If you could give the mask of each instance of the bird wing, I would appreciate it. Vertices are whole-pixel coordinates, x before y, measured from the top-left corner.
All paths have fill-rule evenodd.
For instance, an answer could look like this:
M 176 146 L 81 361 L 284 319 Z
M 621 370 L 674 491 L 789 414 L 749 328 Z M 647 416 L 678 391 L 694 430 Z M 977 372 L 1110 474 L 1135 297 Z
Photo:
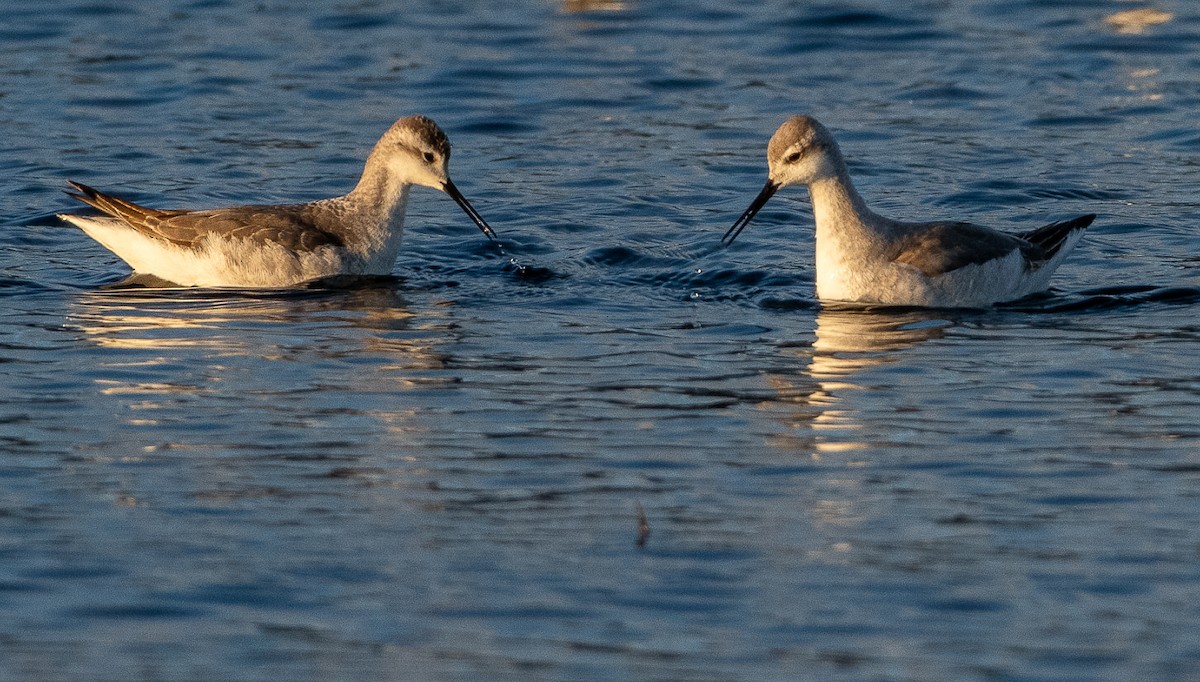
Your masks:
M 980 264 L 1006 257 L 1016 251 L 1020 251 L 1029 263 L 1046 259 L 1041 247 L 1022 238 L 966 222 L 939 222 L 911 226 L 909 231 L 900 239 L 893 260 L 917 268 L 930 277 L 941 275 L 971 265 Z
M 305 205 L 281 206 L 247 206 L 208 210 L 164 210 L 148 208 L 75 182 L 70 182 L 80 193 L 68 193 L 73 197 L 125 222 L 129 227 L 148 236 L 188 248 L 198 248 L 203 240 L 210 236 L 249 240 L 254 242 L 278 244 L 290 250 L 311 250 L 324 245 L 340 246 L 344 243 L 338 236 L 316 226 L 307 213 Z

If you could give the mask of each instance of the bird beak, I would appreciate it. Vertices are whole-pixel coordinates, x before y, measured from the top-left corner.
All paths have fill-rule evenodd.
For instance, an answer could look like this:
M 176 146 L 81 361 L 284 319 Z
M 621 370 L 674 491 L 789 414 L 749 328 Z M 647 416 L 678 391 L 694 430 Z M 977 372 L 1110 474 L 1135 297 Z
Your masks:
M 488 238 L 494 241 L 496 238 L 496 233 L 492 229 L 457 188 L 450 179 L 446 179 L 441 189 L 452 198 L 467 214 Z
M 722 238 L 722 245 L 729 246 L 749 224 L 755 216 L 767 202 L 782 186 L 769 178 L 765 185 L 746 210 L 729 229 Z

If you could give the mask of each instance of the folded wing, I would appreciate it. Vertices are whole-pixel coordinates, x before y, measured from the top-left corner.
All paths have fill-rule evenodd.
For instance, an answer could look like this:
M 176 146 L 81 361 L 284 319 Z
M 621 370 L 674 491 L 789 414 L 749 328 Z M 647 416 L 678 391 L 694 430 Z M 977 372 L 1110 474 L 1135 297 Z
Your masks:
M 182 247 L 198 248 L 204 240 L 213 236 L 263 243 L 276 243 L 290 250 L 312 250 L 321 246 L 340 246 L 344 243 L 338 236 L 315 226 L 307 205 L 279 206 L 246 206 L 207 210 L 164 210 L 148 208 L 75 182 L 70 182 L 80 192 L 69 195 L 125 223 L 131 228 L 152 238 L 164 240 Z

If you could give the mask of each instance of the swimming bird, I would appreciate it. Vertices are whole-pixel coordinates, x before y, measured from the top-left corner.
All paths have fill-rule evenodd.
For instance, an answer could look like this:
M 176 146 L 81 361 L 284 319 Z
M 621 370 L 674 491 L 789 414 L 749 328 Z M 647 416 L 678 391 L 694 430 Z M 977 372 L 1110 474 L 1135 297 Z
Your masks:
M 1058 268 L 1096 216 L 1088 214 L 1019 234 L 1010 234 L 965 222 L 902 222 L 883 217 L 869 209 L 851 182 L 844 159 L 831 133 L 821 124 L 809 116 L 794 116 L 782 124 L 768 143 L 769 176 L 765 186 L 722 238 L 722 244 L 730 245 L 764 205 L 782 187 L 800 183 L 809 187 L 816 227 L 815 246 L 816 287 L 818 299 L 906 306 L 980 308 L 999 302 L 1015 300 L 1045 289 L 1052 273 Z
M 417 184 L 438 189 L 451 196 L 490 240 L 496 234 L 451 181 L 447 170 L 451 149 L 447 136 L 431 119 L 418 115 L 399 119 L 385 132 L 369 155 L 359 182 L 347 195 L 299 204 L 238 206 L 205 210 L 163 210 L 144 207 L 76 182 L 69 182 L 79 193 L 67 193 L 108 215 L 97 217 L 60 214 L 60 218 L 75 225 L 128 263 L 136 273 L 150 274 L 180 285 L 206 287 L 289 287 L 317 279 L 340 275 L 388 275 L 397 259 L 410 187 Z

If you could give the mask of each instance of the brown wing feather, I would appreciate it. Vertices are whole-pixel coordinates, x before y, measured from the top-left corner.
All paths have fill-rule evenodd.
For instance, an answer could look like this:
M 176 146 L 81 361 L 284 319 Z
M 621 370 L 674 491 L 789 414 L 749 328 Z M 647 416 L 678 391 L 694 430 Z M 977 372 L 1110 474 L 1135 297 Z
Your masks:
M 344 243 L 337 236 L 314 225 L 305 205 L 279 206 L 249 206 L 207 210 L 163 210 L 144 207 L 112 195 L 106 194 L 80 183 L 69 181 L 81 194 L 68 193 L 73 197 L 123 221 L 138 232 L 185 247 L 196 248 L 203 239 L 211 235 L 248 240 L 263 243 L 275 243 L 292 250 L 311 250 L 321 246 L 340 246 Z
M 1042 255 L 1042 249 L 1022 239 L 969 223 L 944 222 L 925 225 L 901 238 L 894 261 L 918 268 L 928 276 L 933 277 L 973 264 L 979 264 L 1006 256 L 1018 250 L 1030 261 L 1038 260 Z

